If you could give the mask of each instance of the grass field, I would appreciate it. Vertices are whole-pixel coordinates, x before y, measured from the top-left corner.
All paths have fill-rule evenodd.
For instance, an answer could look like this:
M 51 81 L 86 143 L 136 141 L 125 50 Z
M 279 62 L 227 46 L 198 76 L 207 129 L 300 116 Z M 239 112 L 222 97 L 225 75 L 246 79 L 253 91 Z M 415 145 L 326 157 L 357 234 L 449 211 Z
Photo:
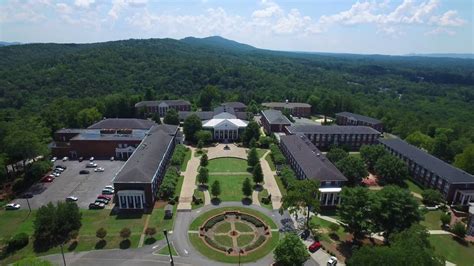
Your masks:
M 430 243 L 435 249 L 435 253 L 441 255 L 445 257 L 447 261 L 454 263 L 460 266 L 472 266 L 474 261 L 474 245 L 470 244 L 465 245 L 461 244 L 455 240 L 452 236 L 448 235 L 431 235 L 429 238 Z
M 333 223 L 320 218 L 316 216 L 312 216 L 314 217 L 311 217 L 311 222 L 318 225 L 320 229 L 325 229 L 328 233 L 322 233 L 321 236 L 322 240 L 327 240 L 329 239 L 329 226 Z M 344 238 L 345 234 L 344 230 L 342 226 L 340 226 L 336 233 L 339 238 Z
M 274 171 L 276 170 L 276 168 L 273 161 L 272 161 L 270 153 L 266 156 L 265 155 L 265 160 L 267 161 L 269 165 L 271 170 Z
M 159 250 L 158 253 L 158 254 L 163 255 L 169 255 L 169 250 L 168 246 L 165 246 Z M 177 256 L 178 255 L 173 245 L 170 242 L 171 253 L 173 256 Z
M 253 215 L 259 218 L 266 223 L 269 227 L 273 229 L 277 229 L 278 228 L 271 218 L 255 210 L 243 207 L 221 207 L 223 208 L 219 208 L 213 209 L 201 215 L 194 220 L 191 224 L 189 228 L 189 230 L 199 230 L 199 228 L 206 220 L 215 215 L 222 213 L 226 211 L 238 211 L 245 212 L 249 214 Z
M 234 225 L 235 225 L 235 229 L 240 232 L 252 232 L 253 230 L 250 226 L 244 223 L 240 222 L 235 222 Z
M 424 216 L 425 220 L 424 220 L 419 223 L 426 227 L 430 230 L 440 230 L 441 228 L 441 224 L 440 217 L 443 212 L 441 210 L 438 210 L 434 211 L 427 211 L 427 212 Z
M 237 244 L 239 247 L 243 247 L 249 244 L 254 239 L 254 235 L 239 235 L 237 239 Z
M 204 192 L 198 189 L 196 189 L 195 188 L 193 196 L 194 195 L 197 199 L 198 198 L 202 199 L 202 202 L 204 202 Z M 192 209 L 195 209 L 203 206 L 204 204 L 205 203 L 198 204 L 194 204 L 196 203 L 192 202 Z
M 228 222 L 222 222 L 222 223 L 218 225 L 215 229 L 215 232 L 218 233 L 226 233 L 230 231 L 231 229 L 231 224 Z
M 206 167 L 208 168 L 210 173 L 215 172 L 246 172 L 247 170 L 247 161 L 242 159 L 226 157 L 227 158 L 220 158 L 209 160 L 209 165 Z
M 186 152 L 186 154 L 184 158 L 182 165 L 181 163 L 180 171 L 182 172 L 186 171 L 187 166 L 188 162 L 191 158 L 192 153 L 190 148 Z
M 412 192 L 413 192 L 417 193 L 421 195 L 422 191 L 423 193 L 423 188 L 418 185 L 412 181 L 408 179 L 404 181 L 407 186 L 408 189 Z
M 244 181 L 247 177 L 251 179 L 251 176 L 239 175 L 210 175 L 208 184 L 211 186 L 215 180 L 219 181 L 221 189 L 221 193 L 219 197 L 220 201 L 241 201 L 244 197 L 242 191 L 242 185 Z
M 233 241 L 231 237 L 227 235 L 215 235 L 214 238 L 215 241 L 221 245 L 227 247 L 232 247 L 233 245 Z
M 259 158 L 262 158 L 264 154 L 269 150 L 267 149 L 259 149 L 261 148 L 257 149 L 257 153 Z
M 274 177 L 277 183 L 279 189 L 283 197 L 284 196 L 287 194 L 287 190 L 284 186 L 280 177 L 281 176 L 275 175 Z
M 262 201 L 262 198 L 267 198 L 269 195 L 268 191 L 266 190 L 268 189 L 263 189 L 263 190 L 259 192 L 258 196 L 261 206 L 265 207 L 266 208 L 271 210 L 273 209 L 271 201 L 268 202 L 268 204 L 264 204 Z

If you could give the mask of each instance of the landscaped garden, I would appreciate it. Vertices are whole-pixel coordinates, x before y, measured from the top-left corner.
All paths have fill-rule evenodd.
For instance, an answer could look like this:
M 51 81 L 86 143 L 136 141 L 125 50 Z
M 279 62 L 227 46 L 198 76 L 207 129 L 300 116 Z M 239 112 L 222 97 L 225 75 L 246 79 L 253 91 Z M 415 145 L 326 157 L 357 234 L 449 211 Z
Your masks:
M 435 253 L 444 256 L 446 260 L 460 266 L 472 266 L 474 261 L 474 245 L 467 243 L 461 243 L 454 238 L 453 236 L 449 235 L 432 235 L 428 237 L 431 244 L 435 249 Z
M 209 165 L 206 167 L 208 168 L 210 173 L 215 172 L 221 173 L 224 172 L 247 172 L 247 161 L 239 158 L 223 157 L 225 158 L 218 158 L 209 160 Z
M 255 261 L 267 255 L 270 251 L 274 249 L 278 241 L 279 233 L 270 230 L 277 227 L 272 219 L 257 211 L 250 209 L 239 207 L 227 207 L 212 210 L 203 214 L 194 220 L 190 226 L 190 230 L 199 232 L 188 233 L 191 242 L 196 249 L 208 258 L 218 261 L 230 263 L 237 263 L 240 256 L 240 263 Z
M 250 176 L 242 175 L 209 175 L 209 184 L 211 184 L 217 180 L 220 184 L 221 194 L 218 198 L 222 201 L 241 201 L 244 197 L 241 188 L 245 178 L 251 178 Z

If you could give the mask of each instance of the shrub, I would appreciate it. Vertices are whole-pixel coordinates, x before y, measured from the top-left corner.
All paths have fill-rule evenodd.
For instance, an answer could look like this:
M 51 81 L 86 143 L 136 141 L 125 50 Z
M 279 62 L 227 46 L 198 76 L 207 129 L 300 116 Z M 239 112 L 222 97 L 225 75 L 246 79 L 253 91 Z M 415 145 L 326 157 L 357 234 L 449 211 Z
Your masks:
M 181 165 L 184 161 L 186 154 L 189 149 L 183 145 L 180 144 L 176 146 L 172 157 L 170 161 L 171 165 L 176 166 L 181 166 Z
M 443 197 L 441 193 L 439 191 L 432 189 L 425 189 L 421 194 L 423 198 L 423 203 L 428 206 L 434 206 L 439 204 L 443 201 Z
M 338 225 L 340 224 L 332 223 L 329 225 L 329 229 L 333 232 L 334 232 L 338 231 L 340 226 Z
M 205 229 L 209 229 L 213 227 L 213 226 L 219 222 L 224 221 L 225 217 L 224 215 L 219 215 L 217 216 L 216 216 L 208 220 L 208 222 L 204 225 Z
M 123 239 L 127 239 L 129 238 L 131 234 L 131 230 L 128 228 L 127 227 L 123 228 L 120 232 L 120 237 L 125 238 Z
M 29 241 L 29 236 L 25 233 L 18 233 L 8 241 L 8 252 L 12 252 L 20 249 L 28 245 Z
M 205 240 L 210 246 L 214 248 L 222 251 L 227 252 L 227 248 L 222 246 L 207 236 L 205 236 Z
M 272 159 L 275 165 L 282 165 L 286 163 L 286 159 L 282 153 L 279 147 L 275 144 L 270 144 L 271 156 Z
M 18 178 L 16 179 L 15 179 L 12 186 L 12 190 L 15 192 L 17 192 L 21 191 L 26 187 L 26 183 L 24 179 L 22 178 Z
M 260 220 L 252 216 L 245 214 L 241 214 L 241 219 L 253 224 L 257 227 L 263 227 L 264 225 Z
M 450 223 L 451 219 L 451 217 L 449 213 L 443 213 L 440 217 L 441 223 L 444 225 L 446 225 Z
M 453 225 L 452 232 L 457 236 L 461 238 L 464 238 L 466 234 L 466 227 L 463 223 L 458 221 Z
M 265 236 L 259 236 L 259 238 L 252 244 L 246 247 L 245 246 L 245 251 L 249 251 L 259 247 L 261 245 L 265 242 L 266 238 Z

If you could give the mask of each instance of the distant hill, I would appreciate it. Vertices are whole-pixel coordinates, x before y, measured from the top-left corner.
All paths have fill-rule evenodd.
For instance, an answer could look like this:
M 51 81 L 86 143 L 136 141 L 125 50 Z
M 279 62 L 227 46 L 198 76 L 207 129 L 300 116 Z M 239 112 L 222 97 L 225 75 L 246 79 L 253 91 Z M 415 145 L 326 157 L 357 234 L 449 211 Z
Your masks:
M 464 53 L 440 53 L 422 54 L 417 54 L 414 53 L 406 55 L 409 56 L 413 56 L 426 57 L 445 58 L 451 58 L 470 59 L 474 59 L 474 54 Z
M 201 38 L 191 37 L 187 37 L 183 39 L 179 40 L 182 42 L 193 45 L 211 46 L 217 48 L 234 49 L 232 50 L 248 51 L 257 50 L 257 48 L 253 47 L 253 46 L 241 43 L 218 36 L 211 36 L 209 37 Z
M 19 42 L 8 42 L 0 41 L 0 46 L 4 46 L 17 45 L 22 43 Z

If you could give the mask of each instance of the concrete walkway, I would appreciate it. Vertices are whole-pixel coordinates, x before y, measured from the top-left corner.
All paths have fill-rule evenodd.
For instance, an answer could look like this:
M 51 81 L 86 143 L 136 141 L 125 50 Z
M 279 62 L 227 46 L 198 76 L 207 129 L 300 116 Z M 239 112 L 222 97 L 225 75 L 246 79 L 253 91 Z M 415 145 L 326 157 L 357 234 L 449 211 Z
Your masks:
M 274 210 L 280 209 L 281 205 L 282 194 L 281 193 L 275 179 L 276 172 L 271 170 L 271 169 L 266 159 L 265 158 L 268 154 L 269 156 L 270 151 L 268 151 L 260 158 L 260 162 L 262 169 L 262 170 L 264 177 L 264 184 L 263 186 L 268 192 L 271 196 L 272 206 Z
M 143 246 L 145 238 L 145 232 L 148 227 L 149 222 L 151 215 L 148 215 L 146 219 L 144 227 L 141 235 L 140 238 L 138 246 L 139 248 Z
M 214 147 L 211 147 L 206 150 L 208 150 L 207 154 L 209 160 L 212 159 L 223 157 L 232 157 L 239 158 L 247 160 L 247 149 L 245 148 L 236 146 L 235 144 L 230 143 L 228 144 L 219 144 Z M 227 145 L 230 149 L 226 150 L 223 148 Z
M 252 204 L 259 206 L 261 206 L 260 202 L 259 201 L 259 192 L 255 190 L 253 190 L 252 197 Z
M 205 190 L 203 191 L 204 195 L 204 205 L 208 205 L 211 204 L 211 196 L 208 190 Z
M 188 162 L 187 166 L 186 171 L 182 172 L 184 179 L 179 199 L 179 203 L 177 209 L 179 211 L 190 211 L 192 208 L 191 204 L 193 195 L 196 188 L 196 178 L 198 170 L 200 163 L 200 157 L 195 156 L 196 149 L 190 146 L 191 152 L 191 158 Z

